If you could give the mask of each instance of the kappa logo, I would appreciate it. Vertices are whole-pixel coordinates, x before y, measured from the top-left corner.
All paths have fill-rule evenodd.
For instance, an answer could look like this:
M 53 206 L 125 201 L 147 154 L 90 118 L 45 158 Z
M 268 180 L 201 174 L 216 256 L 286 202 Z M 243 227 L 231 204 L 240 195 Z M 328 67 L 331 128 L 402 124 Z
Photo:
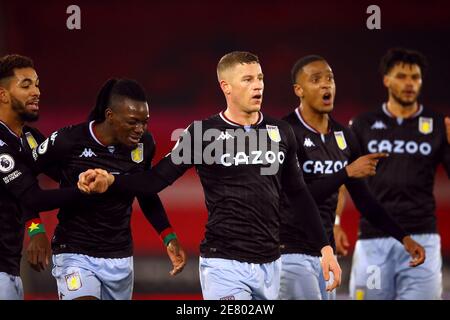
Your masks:
M 1 154 L 0 157 L 0 172 L 4 173 L 8 173 L 12 171 L 14 169 L 15 163 L 15 162 L 11 155 L 7 154 Z
M 78 156 L 81 157 L 89 158 L 93 157 L 97 157 L 97 155 L 90 149 L 92 148 L 85 148 L 83 152 Z
M 234 139 L 234 137 L 228 132 L 221 132 L 220 136 L 216 139 L 219 140 L 223 140 Z
M 7 145 L 4 141 L 0 140 L 0 147 L 3 146 Z
M 387 129 L 387 127 L 383 121 L 375 121 L 371 127 L 372 130 L 376 130 Z
M 310 138 L 305 138 L 303 146 L 304 145 L 306 147 L 314 147 L 315 145 Z

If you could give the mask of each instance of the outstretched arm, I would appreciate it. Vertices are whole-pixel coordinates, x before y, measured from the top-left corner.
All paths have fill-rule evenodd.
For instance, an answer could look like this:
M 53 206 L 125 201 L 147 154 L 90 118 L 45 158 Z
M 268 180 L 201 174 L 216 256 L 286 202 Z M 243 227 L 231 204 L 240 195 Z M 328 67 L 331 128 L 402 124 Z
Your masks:
M 413 266 L 417 266 L 423 263 L 425 259 L 425 252 L 424 248 L 414 241 L 390 216 L 374 197 L 370 191 L 366 181 L 364 180 L 351 179 L 346 185 L 347 188 L 354 201 L 355 205 L 364 217 L 376 227 L 392 236 L 404 245 L 406 251 L 408 251 L 412 258 L 410 265 Z
M 358 158 L 343 169 L 322 179 L 317 179 L 308 184 L 308 187 L 315 201 L 318 203 L 322 202 L 338 189 L 341 185 L 345 184 L 348 178 L 362 178 L 376 175 L 376 166 L 380 158 L 384 158 L 389 155 L 385 153 L 374 153 L 365 155 Z
M 186 263 L 186 255 L 178 240 L 176 235 L 171 226 L 164 208 L 158 195 L 154 194 L 148 197 L 138 197 L 139 204 L 146 218 L 152 225 L 155 230 L 156 230 L 167 249 L 167 253 L 172 263 L 173 268 L 170 272 L 171 275 L 176 275 L 182 271 Z
M 164 158 L 150 170 L 129 175 L 114 176 L 98 169 L 92 170 L 88 170 L 80 175 L 78 186 L 80 190 L 89 193 L 104 193 L 111 185 L 111 191 L 123 193 L 127 193 L 133 196 L 149 196 L 159 192 L 174 182 L 190 168 L 193 166 L 195 155 L 191 136 L 195 138 L 193 132 L 193 126 L 190 126 L 181 136 L 171 153 Z M 183 159 L 179 163 L 172 158 Z M 199 136 L 197 138 L 201 139 L 203 137 Z
M 346 189 L 344 185 L 339 188 L 338 200 L 336 210 L 336 218 L 333 230 L 336 246 L 336 253 L 345 256 L 348 254 L 348 249 L 350 245 L 346 233 L 341 226 L 341 219 L 345 205 L 346 199 Z

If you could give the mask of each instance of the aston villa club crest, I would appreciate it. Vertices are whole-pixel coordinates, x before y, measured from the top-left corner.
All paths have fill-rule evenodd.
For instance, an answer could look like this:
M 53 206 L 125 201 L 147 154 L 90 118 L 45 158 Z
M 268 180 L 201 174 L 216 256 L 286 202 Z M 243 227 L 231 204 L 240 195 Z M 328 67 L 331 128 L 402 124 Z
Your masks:
M 421 132 L 423 134 L 428 134 L 432 133 L 433 129 L 433 118 L 421 117 L 419 119 L 419 128 L 418 126 L 419 132 Z
M 37 141 L 35 139 L 31 133 L 30 132 L 26 132 L 25 135 L 27 141 L 29 146 L 30 146 L 31 149 L 35 149 L 38 145 Z
M 335 132 L 334 133 L 335 139 L 338 146 L 341 150 L 345 150 L 347 147 L 347 145 L 345 137 L 343 133 L 343 131 L 337 131 Z
M 277 143 L 281 141 L 281 138 L 279 130 L 277 126 L 267 125 L 266 126 L 267 132 L 269 137 L 272 141 L 277 142 Z
M 144 157 L 144 147 L 143 143 L 138 143 L 138 146 L 132 151 L 131 152 L 131 158 L 133 162 L 138 163 L 142 162 Z
M 79 273 L 77 272 L 75 272 L 65 276 L 66 284 L 69 291 L 75 291 L 81 288 L 82 286 L 81 278 Z

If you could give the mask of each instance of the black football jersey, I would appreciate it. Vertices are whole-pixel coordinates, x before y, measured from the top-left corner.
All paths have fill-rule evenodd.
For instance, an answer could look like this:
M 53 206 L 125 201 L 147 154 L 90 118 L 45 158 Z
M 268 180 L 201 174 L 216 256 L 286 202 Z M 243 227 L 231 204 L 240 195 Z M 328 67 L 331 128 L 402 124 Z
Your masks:
M 396 118 L 388 110 L 385 103 L 379 110 L 365 113 L 353 119 L 351 123 L 351 128 L 359 142 L 362 153 L 388 152 L 391 156 L 379 162 L 376 176 L 369 178 L 371 190 L 393 219 L 399 223 L 408 233 L 437 233 L 435 210 L 435 200 L 433 194 L 433 186 L 437 167 L 441 162 L 450 176 L 450 148 L 446 138 L 444 119 L 442 115 L 425 108 L 421 105 L 416 113 L 407 119 Z M 360 221 L 360 238 L 383 237 L 387 235 L 374 227 L 363 217 Z
M 0 235 L 0 272 L 4 272 L 16 276 L 20 275 L 20 262 L 23 243 L 25 225 L 23 208 L 20 205 L 20 197 L 25 191 L 37 182 L 32 166 L 31 150 L 44 140 L 44 136 L 36 129 L 25 126 L 21 137 L 18 136 L 7 127 L 7 125 L 0 121 Z
M 130 148 L 123 145 L 105 146 L 96 137 L 93 131 L 93 122 L 65 127 L 55 132 L 36 149 L 33 154 L 37 168 L 41 171 L 46 172 L 51 169 L 59 172 L 61 188 L 77 186 L 79 174 L 88 169 L 99 168 L 106 170 L 114 174 L 129 174 L 150 169 L 155 150 L 155 143 L 150 133 L 146 132 L 136 148 Z M 54 253 L 77 253 L 106 258 L 118 258 L 131 256 L 133 251 L 130 223 L 132 207 L 134 196 L 107 193 L 99 195 L 91 195 L 85 197 L 75 205 L 61 207 L 58 213 L 58 223 L 52 241 L 52 246 Z
M 329 123 L 329 130 L 327 134 L 322 134 L 315 129 L 302 118 L 298 108 L 283 119 L 290 124 L 294 132 L 297 144 L 297 155 L 304 178 L 307 185 L 319 180 L 325 179 L 340 172 L 346 166 L 355 160 L 359 155 L 359 149 L 354 137 L 350 130 L 330 118 Z M 280 232 L 282 253 L 302 253 L 316 256 L 320 256 L 320 249 L 314 240 L 316 237 L 306 225 L 292 223 L 292 208 L 286 196 L 283 195 L 281 209 L 283 212 L 283 217 Z M 335 191 L 326 196 L 324 200 L 317 204 L 330 244 L 335 248 L 333 230 L 338 193 L 338 188 Z
M 296 143 L 292 130 L 286 122 L 265 116 L 260 113 L 258 122 L 251 126 L 245 127 L 228 120 L 223 112 L 202 121 L 197 121 L 190 125 L 170 154 L 155 166 L 155 171 L 166 166 L 167 173 L 176 170 L 177 174 L 172 180 L 183 174 L 188 168 L 195 166 L 203 187 L 208 215 L 205 236 L 200 246 L 201 256 L 230 259 L 253 263 L 266 263 L 279 259 L 279 228 L 280 214 L 279 210 L 281 186 L 296 185 L 303 181 L 296 156 Z M 191 150 L 185 161 L 178 161 L 174 155 L 187 156 L 182 150 Z M 278 166 L 278 170 L 263 172 L 272 165 Z M 250 139 L 241 139 L 243 133 L 254 136 Z M 207 155 L 212 155 L 211 163 L 206 159 Z M 309 208 L 298 208 L 305 211 Z

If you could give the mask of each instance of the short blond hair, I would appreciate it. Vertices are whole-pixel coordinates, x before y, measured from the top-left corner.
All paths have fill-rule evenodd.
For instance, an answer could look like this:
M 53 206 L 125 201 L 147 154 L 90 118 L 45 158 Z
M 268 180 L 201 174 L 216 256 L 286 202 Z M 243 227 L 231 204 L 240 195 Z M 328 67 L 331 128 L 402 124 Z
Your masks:
M 241 51 L 235 51 L 227 54 L 222 57 L 219 62 L 217 66 L 217 74 L 219 81 L 220 79 L 220 75 L 226 70 L 233 67 L 238 64 L 245 64 L 256 63 L 260 64 L 259 59 L 256 55 L 249 52 Z

